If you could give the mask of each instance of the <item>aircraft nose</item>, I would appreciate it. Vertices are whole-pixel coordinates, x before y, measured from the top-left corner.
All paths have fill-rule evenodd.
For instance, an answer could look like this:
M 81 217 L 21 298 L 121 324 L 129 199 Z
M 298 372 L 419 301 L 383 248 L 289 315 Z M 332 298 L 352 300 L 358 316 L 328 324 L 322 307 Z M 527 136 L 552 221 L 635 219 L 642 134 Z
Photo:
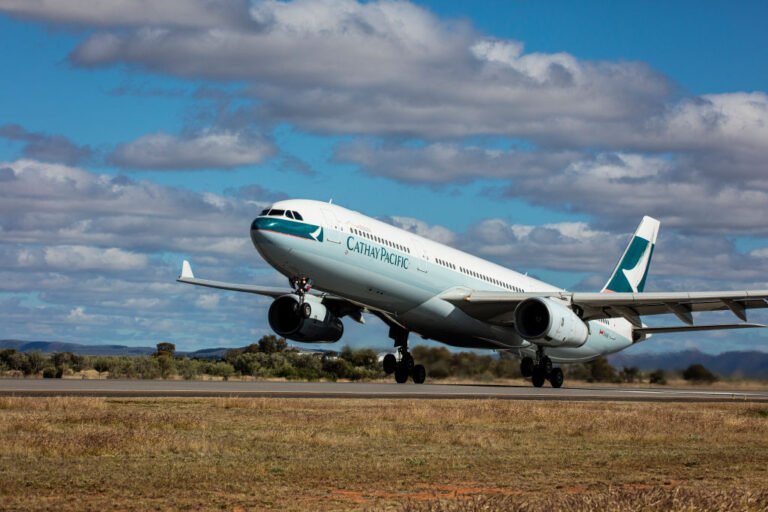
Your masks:
M 250 232 L 252 242 L 256 245 L 267 240 L 265 236 L 266 234 L 264 230 L 264 224 L 267 219 L 262 217 L 258 217 L 252 221 Z

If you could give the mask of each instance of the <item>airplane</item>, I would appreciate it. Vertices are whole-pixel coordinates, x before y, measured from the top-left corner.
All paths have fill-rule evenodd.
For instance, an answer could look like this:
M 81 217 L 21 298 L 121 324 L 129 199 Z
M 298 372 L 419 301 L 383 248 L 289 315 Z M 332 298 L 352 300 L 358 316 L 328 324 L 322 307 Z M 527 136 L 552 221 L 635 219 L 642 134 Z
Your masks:
M 388 326 L 397 354 L 389 353 L 383 359 L 383 370 L 401 384 L 411 380 L 418 385 L 426 380 L 426 368 L 413 360 L 408 342 L 410 332 L 451 346 L 508 352 L 519 358 L 521 373 L 539 388 L 548 380 L 553 388 L 562 387 L 565 375 L 557 364 L 585 362 L 622 350 L 655 334 L 724 329 L 759 328 L 765 325 L 747 322 L 747 309 L 768 307 L 768 291 L 643 292 L 661 222 L 648 216 L 643 218 L 601 292 L 571 292 L 332 203 L 292 198 L 274 203 L 254 219 L 249 230 L 253 245 L 266 262 L 289 280 L 290 289 L 196 279 L 186 259 L 177 281 L 193 285 L 263 295 L 274 299 L 268 311 L 268 323 L 278 336 L 304 343 L 331 343 L 340 340 L 344 332 L 343 317 L 364 324 L 364 312 L 376 316 Z M 693 312 L 730 310 L 742 322 L 712 325 L 694 325 Z M 645 315 L 673 314 L 685 325 L 649 328 L 642 320 Z

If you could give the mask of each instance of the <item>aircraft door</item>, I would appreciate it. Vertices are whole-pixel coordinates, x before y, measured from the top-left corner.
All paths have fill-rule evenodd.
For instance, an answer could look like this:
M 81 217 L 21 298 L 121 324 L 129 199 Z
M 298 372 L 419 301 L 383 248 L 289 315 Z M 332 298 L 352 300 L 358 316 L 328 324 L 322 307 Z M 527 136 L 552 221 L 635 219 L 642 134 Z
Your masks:
M 428 266 L 430 259 L 428 254 L 424 248 L 416 239 L 412 239 L 412 245 L 417 262 L 416 267 L 418 271 L 424 274 L 428 274 Z

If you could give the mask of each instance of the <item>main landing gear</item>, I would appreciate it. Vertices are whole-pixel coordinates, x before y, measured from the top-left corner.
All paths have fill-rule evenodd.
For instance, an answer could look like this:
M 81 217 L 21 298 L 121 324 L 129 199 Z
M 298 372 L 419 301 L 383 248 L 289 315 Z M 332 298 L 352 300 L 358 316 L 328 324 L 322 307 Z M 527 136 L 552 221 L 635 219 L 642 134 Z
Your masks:
M 546 380 L 549 380 L 553 388 L 559 388 L 563 385 L 564 377 L 562 369 L 553 367 L 551 359 L 545 355 L 542 347 L 537 347 L 537 363 L 530 357 L 524 357 L 521 361 L 521 372 L 524 378 L 530 377 L 535 387 L 542 387 Z
M 410 376 L 415 384 L 423 384 L 426 378 L 426 368 L 422 365 L 416 364 L 408 349 L 407 338 L 408 340 L 408 331 L 394 327 L 390 327 L 390 336 L 394 341 L 395 347 L 397 347 L 399 359 L 393 354 L 387 354 L 383 360 L 383 369 L 387 375 L 394 373 L 396 382 L 400 384 L 406 383 Z

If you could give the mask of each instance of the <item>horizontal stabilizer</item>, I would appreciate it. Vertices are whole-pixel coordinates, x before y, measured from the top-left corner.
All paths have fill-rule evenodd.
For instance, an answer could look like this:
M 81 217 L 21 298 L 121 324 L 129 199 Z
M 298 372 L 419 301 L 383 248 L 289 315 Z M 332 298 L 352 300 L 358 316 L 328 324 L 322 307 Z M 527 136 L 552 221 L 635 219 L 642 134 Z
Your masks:
M 767 326 L 762 324 L 750 323 L 742 323 L 738 324 L 701 325 L 694 325 L 662 327 L 644 327 L 632 329 L 635 333 L 642 334 L 669 333 L 682 332 L 700 331 L 749 328 L 762 328 Z

